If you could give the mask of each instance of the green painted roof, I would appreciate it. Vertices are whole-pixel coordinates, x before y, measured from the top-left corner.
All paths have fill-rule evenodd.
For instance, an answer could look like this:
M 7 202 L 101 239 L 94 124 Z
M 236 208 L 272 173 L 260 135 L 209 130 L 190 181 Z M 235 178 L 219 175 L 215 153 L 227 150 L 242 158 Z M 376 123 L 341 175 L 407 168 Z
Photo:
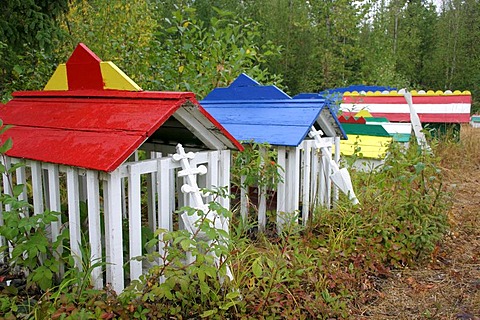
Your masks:
M 342 123 L 342 126 L 347 135 L 362 135 L 371 136 L 386 137 L 390 137 L 390 135 L 382 126 L 378 125 L 358 124 Z

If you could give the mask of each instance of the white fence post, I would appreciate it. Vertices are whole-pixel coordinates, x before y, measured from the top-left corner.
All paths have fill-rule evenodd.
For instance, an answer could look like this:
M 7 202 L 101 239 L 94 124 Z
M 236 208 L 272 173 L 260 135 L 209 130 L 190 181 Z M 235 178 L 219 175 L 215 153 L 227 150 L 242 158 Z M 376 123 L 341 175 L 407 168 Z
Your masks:
M 108 174 L 107 179 L 106 200 L 108 204 L 107 210 L 105 210 L 105 232 L 108 230 L 109 240 L 106 247 L 106 255 L 107 271 L 107 283 L 111 284 L 113 289 L 117 292 L 121 292 L 124 288 L 123 254 L 122 215 L 121 182 L 121 178 L 118 169 Z
M 80 249 L 81 243 L 81 226 L 80 219 L 79 196 L 79 187 L 78 174 L 76 169 L 72 167 L 68 167 L 66 171 L 67 185 L 68 216 L 69 218 L 70 246 L 74 261 L 75 261 L 75 266 L 81 270 L 83 269 L 82 262 L 82 254 Z
M 97 171 L 88 170 L 86 174 L 87 194 L 88 227 L 89 231 L 90 255 L 90 263 L 93 264 L 102 263 L 102 248 L 101 235 L 100 212 L 99 176 Z M 99 265 L 92 269 L 92 281 L 95 288 L 99 289 L 103 287 L 102 266 Z
M 129 172 L 128 183 L 128 207 L 129 231 L 129 246 L 130 268 L 130 276 L 131 280 L 138 280 L 143 271 L 142 268 L 142 261 L 138 261 L 134 258 L 142 255 L 142 237 L 141 230 L 142 232 L 141 217 L 141 182 L 140 175 L 136 169 L 135 164 L 131 165 L 128 165 Z
M 276 207 L 277 212 L 276 216 L 277 216 L 276 222 L 277 228 L 277 233 L 280 234 L 285 223 L 285 216 L 287 211 L 286 200 L 286 177 L 287 179 L 286 170 L 286 147 L 279 147 L 277 152 L 277 156 L 278 174 L 280 176 L 280 180 L 277 185 L 277 209 Z

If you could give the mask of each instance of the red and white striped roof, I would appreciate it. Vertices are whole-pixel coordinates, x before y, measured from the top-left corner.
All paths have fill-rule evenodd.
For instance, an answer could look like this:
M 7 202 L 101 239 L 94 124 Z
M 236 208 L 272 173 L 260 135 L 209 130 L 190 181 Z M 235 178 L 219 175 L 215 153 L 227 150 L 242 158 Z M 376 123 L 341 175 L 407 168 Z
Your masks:
M 471 101 L 471 93 L 468 91 L 415 91 L 411 91 L 413 101 L 413 105 L 422 122 L 427 123 L 468 123 L 470 119 Z M 367 110 L 374 117 L 384 117 L 393 122 L 410 122 L 410 112 L 409 107 L 402 93 L 397 91 L 372 92 L 345 92 L 340 107 L 343 115 L 348 116 L 352 116 L 362 110 Z

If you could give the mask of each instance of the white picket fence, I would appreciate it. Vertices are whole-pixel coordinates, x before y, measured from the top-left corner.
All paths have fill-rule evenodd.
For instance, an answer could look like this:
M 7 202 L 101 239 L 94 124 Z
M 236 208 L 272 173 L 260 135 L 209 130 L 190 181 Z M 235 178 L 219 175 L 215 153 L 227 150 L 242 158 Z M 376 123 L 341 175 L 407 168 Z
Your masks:
M 319 206 L 330 207 L 337 195 L 330 180 L 331 165 L 330 163 L 332 147 L 336 146 L 337 151 L 339 146 L 339 138 L 327 137 L 321 139 L 321 145 L 315 145 L 315 140 L 305 140 L 297 147 L 277 147 L 278 158 L 276 162 L 283 170 L 278 170 L 283 180 L 277 184 L 276 225 L 279 233 L 286 222 L 296 222 L 300 216 L 304 225 L 308 222 L 310 214 Z M 258 190 L 258 203 L 255 204 L 257 208 L 259 230 L 264 230 L 267 222 L 267 190 Z M 249 213 L 250 201 L 248 188 L 242 188 L 240 192 L 240 210 L 242 219 L 246 220 Z M 322 146 L 330 150 L 330 155 L 322 154 L 321 150 Z M 338 163 L 339 152 L 335 152 L 335 158 Z
M 6 157 L 4 165 L 8 167 L 22 161 L 25 165 L 15 170 L 13 177 L 2 176 L 5 193 L 9 190 L 8 181 L 25 185 L 24 191 L 18 198 L 29 201 L 34 209 L 30 214 L 38 214 L 48 210 L 62 212 L 61 203 L 66 204 L 68 220 L 51 223 L 51 236 L 54 241 L 64 227 L 70 230 L 70 249 L 78 268 L 82 268 L 82 262 L 89 261 L 93 264 L 99 261 L 105 262 L 92 271 L 93 286 L 101 288 L 108 284 L 117 292 L 122 292 L 126 283 L 139 278 L 147 266 L 133 258 L 142 255 L 142 223 L 146 221 L 152 231 L 158 229 L 174 230 L 174 212 L 183 206 L 189 206 L 193 203 L 191 195 L 182 193 L 180 189 L 184 183 L 182 178 L 178 178 L 177 172 L 181 169 L 181 165 L 169 156 L 163 158 L 161 153 L 148 152 L 150 156 L 148 160 L 126 162 L 114 171 L 109 173 L 72 167 Z M 198 152 L 192 161 L 192 165 L 205 165 L 208 170 L 207 175 L 199 176 L 198 187 L 230 187 L 230 150 Z M 80 221 L 81 201 L 86 203 L 87 221 Z M 229 208 L 229 198 L 220 198 L 216 200 L 223 206 Z M 81 248 L 89 248 L 91 257 L 83 257 Z M 129 273 L 124 271 L 125 256 L 129 261 Z M 11 210 L 7 205 L 1 205 L 0 210 Z M 127 245 L 123 240 L 127 233 L 129 241 Z M 158 247 L 161 257 L 165 248 Z M 179 229 L 183 227 L 179 218 Z M 206 201 L 213 200 L 211 195 Z

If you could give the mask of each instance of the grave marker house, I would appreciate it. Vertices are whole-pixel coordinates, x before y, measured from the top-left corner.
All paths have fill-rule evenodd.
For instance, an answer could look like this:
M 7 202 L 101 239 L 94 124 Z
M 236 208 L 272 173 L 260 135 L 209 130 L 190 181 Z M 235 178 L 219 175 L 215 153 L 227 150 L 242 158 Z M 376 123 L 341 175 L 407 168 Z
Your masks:
M 293 99 L 275 86 L 263 86 L 245 74 L 241 74 L 228 88 L 215 88 L 200 102 L 236 139 L 245 143 L 253 142 L 261 144 L 267 143 L 277 151 L 278 155 L 276 162 L 285 171 L 280 171 L 283 181 L 278 183 L 276 190 L 276 218 L 277 228 L 281 229 L 287 215 L 301 211 L 303 223 L 307 222 L 309 214 L 319 205 L 330 207 L 332 196 L 332 186 L 329 178 L 331 170 L 330 166 L 331 152 L 321 153 L 319 148 L 324 147 L 329 150 L 339 143 L 339 139 L 346 136 L 336 116 L 324 100 L 310 99 Z M 258 204 L 259 226 L 262 230 L 266 224 L 266 198 L 267 190 L 260 190 Z M 241 207 L 242 217 L 247 218 L 248 190 L 241 190 Z M 321 146 L 316 146 L 314 140 L 308 135 L 312 128 L 322 131 Z
M 179 191 L 182 183 L 176 174 L 182 166 L 170 157 L 179 143 L 188 151 L 197 151 L 193 164 L 207 166 L 208 172 L 198 183 L 200 187 L 230 187 L 230 149 L 243 150 L 242 145 L 199 104 L 192 92 L 145 92 L 111 62 L 103 62 L 83 44 L 79 44 L 67 62 L 59 66 L 43 91 L 15 92 L 11 101 L 0 107 L 0 119 L 13 126 L 3 134 L 2 139 L 12 137 L 13 147 L 8 152 L 4 163 L 7 167 L 20 161 L 26 165 L 17 169 L 14 178 L 15 184 L 31 184 L 31 193 L 24 190 L 21 199 L 31 199 L 35 214 L 48 210 L 64 212 L 64 220 L 52 224 L 51 236 L 55 240 L 62 228 L 69 228 L 71 252 L 79 269 L 82 262 L 103 260 L 105 264 L 94 269 L 92 274 L 95 287 L 100 288 L 108 284 L 117 292 L 123 291 L 125 283 L 138 278 L 146 267 L 142 262 L 131 258 L 142 255 L 142 228 L 173 230 L 174 211 L 193 202 L 188 196 Z M 80 221 L 81 202 L 85 202 L 87 219 Z M 81 247 L 89 247 L 91 257 L 83 257 Z M 224 207 L 229 207 L 229 199 L 218 199 Z M 139 160 L 139 150 L 144 150 L 146 159 Z M 124 264 L 129 260 L 129 273 L 124 272 Z M 4 176 L 4 191 L 8 192 L 6 180 Z

